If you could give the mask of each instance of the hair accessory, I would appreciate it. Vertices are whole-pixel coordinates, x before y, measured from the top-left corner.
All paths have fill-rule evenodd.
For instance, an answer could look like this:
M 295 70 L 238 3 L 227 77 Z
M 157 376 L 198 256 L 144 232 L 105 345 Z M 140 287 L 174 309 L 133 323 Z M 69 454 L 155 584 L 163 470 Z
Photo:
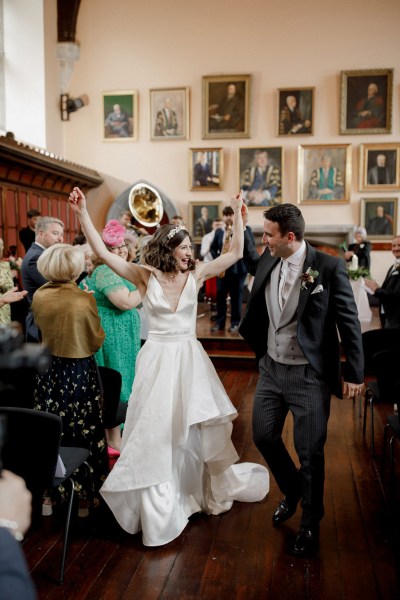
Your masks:
M 118 246 L 123 243 L 126 236 L 126 230 L 121 223 L 117 220 L 113 219 L 108 222 L 103 230 L 102 234 L 102 238 L 105 244 L 109 246 Z
M 167 237 L 168 240 L 172 239 L 177 233 L 183 230 L 187 231 L 186 227 L 181 225 L 179 226 L 178 226 L 169 231 L 169 232 L 166 237 Z

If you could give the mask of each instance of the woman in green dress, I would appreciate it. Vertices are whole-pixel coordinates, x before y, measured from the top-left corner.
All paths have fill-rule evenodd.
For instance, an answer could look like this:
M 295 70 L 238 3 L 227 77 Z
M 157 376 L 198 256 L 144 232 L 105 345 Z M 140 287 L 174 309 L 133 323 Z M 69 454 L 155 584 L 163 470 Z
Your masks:
M 132 283 L 121 277 L 104 264 L 99 264 L 88 278 L 81 283 L 82 288 L 86 284 L 89 290 L 93 291 L 96 300 L 101 323 L 106 335 L 104 343 L 95 356 L 98 365 L 112 368 L 120 372 L 122 379 L 121 401 L 127 403 L 131 392 L 134 380 L 136 357 L 140 349 L 140 316 L 135 307 L 139 305 L 141 301 L 139 293 Z M 125 240 L 126 232 L 125 228 L 116 220 L 110 220 L 103 231 L 102 238 L 109 251 L 119 255 L 128 261 L 129 257 L 128 247 Z M 106 430 L 108 446 L 119 452 L 121 439 L 119 426 L 110 430 Z

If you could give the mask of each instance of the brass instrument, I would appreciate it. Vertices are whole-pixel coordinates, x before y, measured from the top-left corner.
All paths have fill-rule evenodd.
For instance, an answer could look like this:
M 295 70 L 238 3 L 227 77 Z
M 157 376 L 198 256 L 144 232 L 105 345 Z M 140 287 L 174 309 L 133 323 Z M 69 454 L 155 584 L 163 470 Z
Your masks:
M 130 191 L 128 201 L 129 208 L 135 219 L 142 225 L 149 227 L 153 227 L 158 226 L 162 219 L 164 210 L 162 200 L 158 192 L 153 188 L 147 184 L 141 182 L 134 185 Z

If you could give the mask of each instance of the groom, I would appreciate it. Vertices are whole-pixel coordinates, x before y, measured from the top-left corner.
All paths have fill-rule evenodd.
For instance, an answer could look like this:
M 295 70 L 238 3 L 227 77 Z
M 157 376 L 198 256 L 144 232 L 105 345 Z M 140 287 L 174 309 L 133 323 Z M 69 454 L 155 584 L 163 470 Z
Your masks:
M 296 556 L 312 556 L 319 548 L 319 523 L 324 514 L 323 498 L 324 480 L 324 445 L 326 440 L 331 394 L 342 397 L 340 347 L 338 329 L 346 358 L 343 390 L 346 397 L 353 397 L 361 393 L 363 385 L 363 356 L 361 332 L 352 290 L 346 273 L 344 261 L 316 250 L 303 240 L 305 225 L 301 211 L 293 204 L 281 204 L 264 212 L 264 230 L 263 241 L 268 247 L 260 257 L 246 233 L 244 260 L 255 279 L 239 331 L 255 352 L 258 359 L 260 374 L 255 393 L 253 413 L 253 433 L 254 441 L 267 463 L 284 497 L 272 517 L 273 525 L 278 526 L 294 514 L 300 501 L 302 512 L 299 532 L 290 551 Z M 300 465 L 298 470 L 284 445 L 281 435 L 288 411 L 292 412 L 294 425 L 294 442 Z

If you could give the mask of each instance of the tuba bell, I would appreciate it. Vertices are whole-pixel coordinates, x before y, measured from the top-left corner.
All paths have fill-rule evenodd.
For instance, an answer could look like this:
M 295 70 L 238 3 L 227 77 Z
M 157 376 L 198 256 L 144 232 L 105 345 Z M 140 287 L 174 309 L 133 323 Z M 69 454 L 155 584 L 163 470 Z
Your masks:
M 136 221 L 147 227 L 155 227 L 160 225 L 164 210 L 162 200 L 158 192 L 153 188 L 147 184 L 141 182 L 134 185 L 130 191 L 128 201 L 129 208 Z

